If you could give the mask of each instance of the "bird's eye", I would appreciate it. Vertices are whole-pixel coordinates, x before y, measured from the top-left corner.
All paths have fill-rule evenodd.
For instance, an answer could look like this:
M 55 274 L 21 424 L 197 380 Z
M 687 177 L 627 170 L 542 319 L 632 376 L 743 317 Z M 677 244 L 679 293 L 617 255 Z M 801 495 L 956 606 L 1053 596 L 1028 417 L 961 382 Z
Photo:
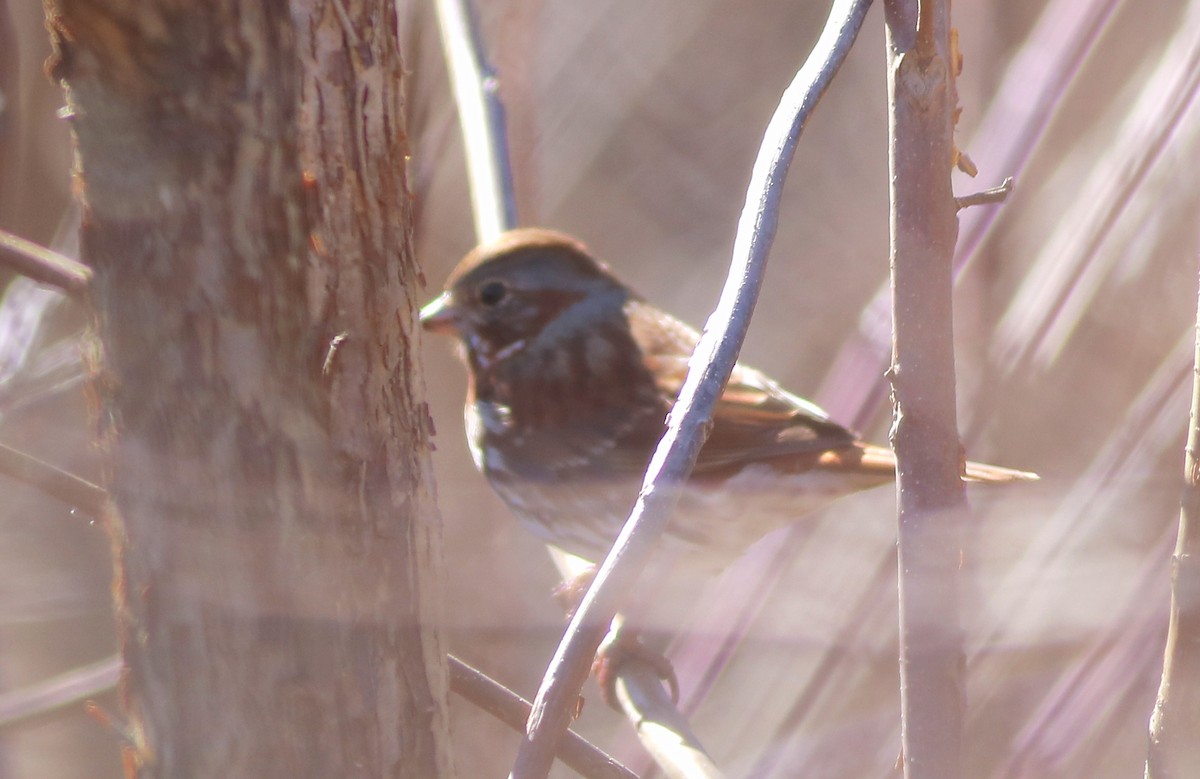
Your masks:
M 486 282 L 479 290 L 479 299 L 482 304 L 490 307 L 496 305 L 506 298 L 508 294 L 508 286 L 502 282 L 497 280 Z

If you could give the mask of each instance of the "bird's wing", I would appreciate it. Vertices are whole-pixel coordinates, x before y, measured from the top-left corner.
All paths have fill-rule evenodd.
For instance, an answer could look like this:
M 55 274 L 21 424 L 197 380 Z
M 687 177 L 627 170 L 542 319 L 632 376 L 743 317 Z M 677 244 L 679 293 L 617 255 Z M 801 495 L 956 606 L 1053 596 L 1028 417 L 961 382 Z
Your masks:
M 889 448 L 863 443 L 853 432 L 835 422 L 818 406 L 790 393 L 761 372 L 739 363 L 733 370 L 729 381 L 715 408 L 711 432 L 700 453 L 694 471 L 696 477 L 716 476 L 739 469 L 752 462 L 770 461 L 783 471 L 801 472 L 813 469 L 854 473 L 872 481 L 887 481 L 895 472 L 895 456 Z M 642 350 L 647 366 L 653 375 L 665 410 L 674 402 L 686 377 L 688 360 L 698 340 L 698 333 L 682 323 L 635 299 L 627 309 L 632 334 Z M 1004 482 L 1037 480 L 1035 473 L 963 460 L 962 477 L 969 482 Z
M 711 431 L 699 455 L 695 470 L 700 474 L 710 469 L 722 470 L 751 462 L 797 455 L 811 455 L 808 468 L 817 465 L 817 456 L 827 451 L 853 448 L 857 439 L 853 433 L 834 422 L 818 407 L 788 392 L 757 370 L 738 364 L 714 409 Z M 678 394 L 687 370 L 687 358 L 672 360 L 659 357 L 655 373 L 660 391 L 672 401 Z
M 797 459 L 807 461 L 806 467 L 816 467 L 821 454 L 829 451 L 854 449 L 857 439 L 853 433 L 834 422 L 817 406 L 788 392 L 760 371 L 738 364 L 714 410 L 711 433 L 700 453 L 695 470 L 698 475 L 742 466 L 749 462 L 793 455 L 812 455 Z M 652 308 L 635 308 L 629 312 L 632 329 L 660 393 L 667 403 L 674 403 L 687 372 L 687 362 L 699 336 L 692 329 Z
M 808 401 L 791 394 L 760 372 L 739 364 L 735 367 L 729 382 L 714 411 L 712 431 L 700 453 L 694 471 L 700 477 L 738 469 L 748 463 L 769 460 L 783 471 L 801 472 L 811 470 L 850 472 L 872 479 L 889 480 L 895 473 L 895 456 L 891 449 L 862 442 L 854 433 L 830 420 L 823 410 Z M 964 481 L 1000 483 L 1039 480 L 1036 473 L 964 460 L 960 464 Z M 673 364 L 672 369 L 658 371 L 660 390 L 674 402 L 687 371 L 686 357 Z

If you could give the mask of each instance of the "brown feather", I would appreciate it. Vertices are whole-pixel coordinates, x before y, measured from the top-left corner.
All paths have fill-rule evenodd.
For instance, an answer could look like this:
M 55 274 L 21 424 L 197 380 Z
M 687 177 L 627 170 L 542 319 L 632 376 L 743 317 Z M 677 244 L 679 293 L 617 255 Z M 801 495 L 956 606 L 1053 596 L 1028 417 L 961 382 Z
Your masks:
M 818 467 L 824 470 L 850 470 L 862 473 L 876 473 L 889 479 L 894 477 L 895 469 L 895 455 L 891 449 L 870 444 L 858 443 L 853 449 L 827 452 L 819 460 Z M 1020 481 L 1037 481 L 1040 477 L 1034 473 L 971 461 L 965 461 L 962 465 L 962 479 L 972 483 L 1004 483 Z
M 445 293 L 421 312 L 426 329 L 456 336 L 464 345 L 469 369 L 468 426 L 473 458 L 495 488 L 530 530 L 550 542 L 592 560 L 600 559 L 623 523 L 683 381 L 699 336 L 695 330 L 641 300 L 571 237 L 541 229 L 514 230 L 469 254 L 451 276 Z M 738 363 L 714 409 L 710 431 L 667 537 L 722 565 L 764 533 L 847 494 L 892 481 L 896 462 L 890 449 L 864 443 L 817 406 L 789 392 L 757 370 Z M 1035 479 L 1030 473 L 964 461 L 963 477 L 972 481 L 1001 482 Z

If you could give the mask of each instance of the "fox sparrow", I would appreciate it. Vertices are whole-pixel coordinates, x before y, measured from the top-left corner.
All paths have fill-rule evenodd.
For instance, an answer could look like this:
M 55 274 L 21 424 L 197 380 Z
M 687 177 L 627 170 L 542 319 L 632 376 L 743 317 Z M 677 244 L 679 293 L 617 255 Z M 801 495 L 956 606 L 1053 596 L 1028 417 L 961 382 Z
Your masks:
M 651 305 L 615 278 L 583 245 L 567 235 L 543 229 L 517 229 L 471 251 L 451 274 L 444 293 L 421 310 L 424 329 L 454 336 L 462 345 L 469 376 L 465 425 L 474 462 L 522 523 L 546 542 L 595 563 L 604 558 L 634 503 L 644 472 L 684 378 L 698 333 Z M 762 373 L 739 363 L 716 407 L 710 433 L 662 543 L 677 555 L 714 571 L 725 566 L 761 536 L 842 496 L 892 481 L 895 461 L 891 450 L 862 442 L 815 405 L 788 392 Z M 970 481 L 1003 482 L 1038 478 L 1025 472 L 967 461 L 963 476 Z

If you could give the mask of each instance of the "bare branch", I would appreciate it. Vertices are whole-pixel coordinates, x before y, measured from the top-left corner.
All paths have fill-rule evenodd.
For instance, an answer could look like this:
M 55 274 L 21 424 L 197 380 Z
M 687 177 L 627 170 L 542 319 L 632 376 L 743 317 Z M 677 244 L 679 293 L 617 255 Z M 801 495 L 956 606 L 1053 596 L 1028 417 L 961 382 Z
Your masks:
M 91 269 L 82 263 L 0 229 L 0 262 L 19 273 L 36 281 L 56 287 L 72 297 L 82 297 L 89 286 L 93 275 Z
M 619 667 L 616 688 L 616 696 L 621 709 L 633 724 L 639 739 L 666 776 L 690 779 L 720 779 L 722 774 L 693 733 L 687 719 L 678 709 L 664 688 L 655 671 L 643 662 L 626 662 Z
M 1162 674 L 1157 700 L 1150 721 L 1150 739 L 1145 779 L 1177 779 L 1195 775 L 1200 768 L 1200 742 L 1195 737 L 1196 722 L 1200 722 L 1200 628 L 1200 482 L 1200 330 L 1197 330 L 1195 368 L 1189 432 L 1185 450 L 1184 485 L 1176 546 L 1172 560 L 1172 595 Z M 1196 319 L 1200 327 L 1200 307 Z
M 1014 188 L 1013 178 L 1010 176 L 1005 179 L 1001 185 L 965 196 L 955 198 L 956 209 L 960 210 L 974 206 L 1001 203 L 1005 201 Z
M 1009 374 L 1019 374 L 1035 363 L 1041 367 L 1054 359 L 1092 305 L 1093 291 L 1100 287 L 1098 279 L 1114 272 L 1115 254 L 1100 251 L 1135 201 L 1134 193 L 1144 186 L 1164 157 L 1170 159 L 1173 142 L 1189 122 L 1188 114 L 1200 93 L 1200 27 L 1196 23 L 1200 11 L 1191 6 L 1124 118 L 1118 131 L 1118 139 L 1105 154 L 1093 160 L 1086 178 L 1078 184 L 1087 197 L 1075 198 L 1057 220 L 1058 227 L 1043 240 L 1033 265 L 998 324 L 995 359 Z
M 517 732 L 523 732 L 531 707 L 530 703 L 506 687 L 450 654 L 449 661 L 451 691 L 486 711 Z M 561 761 L 588 779 L 636 779 L 636 775 L 573 731 L 568 730 L 556 755 Z
M 516 202 L 507 147 L 507 135 L 497 76 L 485 57 L 477 26 L 465 0 L 437 0 L 437 14 L 463 137 L 478 242 L 487 242 L 517 225 Z
M 48 495 L 71 505 L 92 516 L 98 516 L 102 513 L 108 496 L 104 489 L 84 479 L 10 447 L 0 444 L 0 473 L 31 485 Z
M 22 724 L 114 689 L 121 675 L 122 661 L 118 655 L 113 655 L 94 663 L 79 667 L 58 676 L 27 687 L 0 694 L 0 730 Z
M 736 360 L 762 280 L 767 254 L 774 236 L 783 181 L 804 124 L 855 40 L 870 0 L 840 0 L 834 4 L 825 27 L 810 56 L 785 93 L 768 126 L 752 175 L 735 242 L 731 270 L 716 308 L 689 364 L 689 371 L 665 433 L 651 461 L 635 508 L 584 598 L 556 652 L 536 698 L 527 733 L 511 774 L 516 779 L 532 779 L 546 776 L 552 761 L 553 748 L 566 728 L 576 698 L 588 674 L 592 659 L 615 613 L 640 573 L 667 521 L 704 440 L 710 415 Z
M 28 687 L 0 694 L 0 730 L 23 724 L 66 707 L 113 690 L 120 677 L 122 662 L 119 655 L 113 655 Z M 449 661 L 451 690 L 520 733 L 531 705 L 515 693 L 451 654 Z M 558 755 L 563 762 L 587 779 L 636 779 L 636 775 L 571 730 L 567 732 Z
M 1118 4 L 1115 0 L 1058 0 L 1049 4 L 1022 48 L 1018 51 L 969 144 L 986 157 L 980 163 L 991 171 L 1011 171 L 1019 177 L 1037 150 L 1056 112 L 1087 58 L 1093 54 L 1096 41 L 1101 39 Z M 859 331 L 841 347 L 838 357 L 816 399 L 836 418 L 848 420 L 852 428 L 862 427 L 886 395 L 886 381 L 883 376 L 890 344 L 874 334 L 884 329 L 874 325 L 890 313 L 890 285 L 882 285 L 866 308 Z M 1000 209 L 974 209 L 960 214 L 960 234 L 955 257 L 955 278 L 960 278 L 980 254 L 979 250 L 998 217 Z
M 959 610 L 959 566 L 961 558 L 961 523 L 967 504 L 960 472 L 962 450 L 957 431 L 951 295 L 954 248 L 957 235 L 956 209 L 950 181 L 954 144 L 956 54 L 950 42 L 950 13 L 948 1 L 886 0 L 890 116 L 891 248 L 893 311 L 893 360 L 889 375 L 893 389 L 892 443 L 897 455 L 901 723 L 905 776 L 909 779 L 954 779 L 962 775 L 962 728 L 964 709 L 964 660 Z

